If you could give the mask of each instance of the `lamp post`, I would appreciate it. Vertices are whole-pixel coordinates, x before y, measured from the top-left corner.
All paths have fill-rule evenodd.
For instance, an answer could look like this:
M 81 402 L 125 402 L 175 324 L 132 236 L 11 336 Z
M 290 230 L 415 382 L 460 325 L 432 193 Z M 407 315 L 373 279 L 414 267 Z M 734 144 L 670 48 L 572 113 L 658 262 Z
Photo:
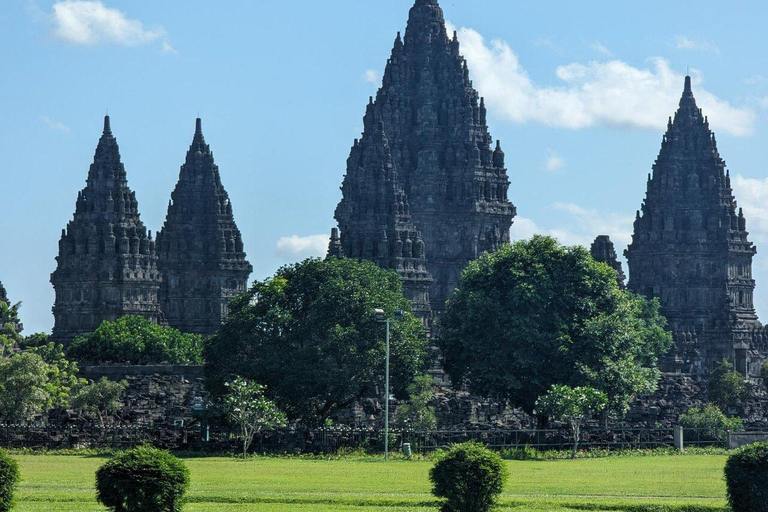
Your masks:
M 383 309 L 376 308 L 374 311 L 375 320 L 386 324 L 386 351 L 385 374 L 385 461 L 389 461 L 389 413 L 390 387 L 389 383 L 390 379 L 390 323 L 393 319 L 387 317 Z M 395 319 L 401 319 L 404 315 L 403 310 L 398 309 L 394 311 Z

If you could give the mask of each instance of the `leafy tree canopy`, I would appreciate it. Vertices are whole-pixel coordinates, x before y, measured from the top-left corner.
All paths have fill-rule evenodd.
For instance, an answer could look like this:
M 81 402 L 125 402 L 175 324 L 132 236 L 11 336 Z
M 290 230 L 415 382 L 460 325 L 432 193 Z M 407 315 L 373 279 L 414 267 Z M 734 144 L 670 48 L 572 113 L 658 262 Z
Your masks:
M 710 402 L 714 403 L 726 414 L 732 409 L 739 408 L 748 397 L 749 393 L 745 378 L 739 372 L 735 371 L 732 363 L 725 359 L 717 364 L 710 374 L 707 385 L 708 395 Z
M 106 377 L 102 377 L 99 381 L 93 382 L 83 387 L 72 397 L 71 406 L 75 409 L 80 409 L 86 414 L 93 416 L 98 416 L 101 425 L 105 425 L 105 418 L 106 414 L 114 412 L 120 409 L 122 405 L 120 399 L 127 387 L 127 381 L 122 381 L 116 382 L 108 380 Z
M 22 340 L 21 331 L 21 325 L 19 319 L 19 311 L 21 303 L 13 305 L 0 297 L 0 355 L 4 354 L 13 346 Z
M 383 270 L 370 262 L 360 262 L 350 259 L 308 260 L 281 268 L 272 278 L 255 283 L 250 290 L 230 303 L 230 315 L 217 334 L 210 339 L 205 348 L 207 383 L 214 393 L 225 394 L 224 383 L 238 375 L 265 385 L 267 394 L 285 411 L 290 419 L 312 424 L 322 423 L 330 414 L 383 383 L 385 360 L 384 326 L 376 321 L 373 314 L 375 308 L 382 308 L 390 318 L 396 309 L 406 310 L 405 317 L 391 324 L 391 362 L 393 390 L 398 396 L 404 396 L 406 387 L 425 365 L 425 337 L 420 321 L 410 313 L 410 302 L 404 298 L 400 280 L 395 272 Z
M 202 364 L 202 355 L 203 337 L 196 334 L 185 334 L 176 329 L 157 325 L 144 317 L 130 315 L 119 318 L 115 322 L 105 321 L 92 333 L 77 337 L 68 348 L 67 353 L 70 357 L 80 362 L 93 364 L 110 363 L 151 364 L 158 363 L 185 364 Z
M 680 425 L 686 428 L 701 430 L 705 436 L 716 440 L 725 441 L 729 430 L 738 431 L 743 430 L 744 424 L 742 418 L 730 418 L 723 413 L 716 404 L 709 403 L 705 407 L 701 408 L 696 407 L 690 408 L 687 412 L 680 415 L 679 420 Z
M 286 422 L 285 414 L 277 408 L 275 404 L 264 396 L 264 386 L 252 381 L 249 381 L 238 376 L 232 381 L 224 384 L 229 390 L 222 400 L 228 419 L 240 429 L 243 440 L 243 458 L 247 457 L 248 450 L 256 433 L 266 429 L 271 429 L 284 426 Z
M 532 412 L 537 398 L 545 394 L 554 383 L 575 386 L 591 386 L 606 393 L 610 410 L 617 416 L 625 414 L 633 395 L 654 390 L 659 377 L 655 362 L 672 346 L 672 337 L 664 328 L 666 322 L 659 312 L 659 304 L 618 288 L 615 269 L 594 260 L 585 248 L 560 246 L 552 237 L 536 236 L 529 240 L 507 245 L 470 263 L 463 273 L 459 288 L 450 299 L 441 322 L 443 333 L 441 344 L 446 370 L 454 383 L 467 385 L 471 392 L 507 401 Z
M 574 458 L 577 453 L 581 426 L 590 416 L 603 410 L 608 405 L 608 399 L 605 393 L 588 386 L 572 388 L 564 385 L 553 385 L 548 392 L 536 401 L 536 413 L 553 417 L 558 420 L 568 422 L 573 436 L 573 446 L 570 458 Z
M 412 383 L 407 386 L 408 398 L 406 402 L 398 406 L 396 413 L 396 423 L 401 428 L 408 429 L 419 432 L 433 430 L 437 425 L 437 418 L 434 406 L 429 405 L 434 396 L 433 385 L 434 387 L 434 378 L 428 374 L 423 374 L 416 377 Z
M 48 376 L 50 369 L 40 355 L 29 352 L 20 352 L 6 358 L 0 358 L 0 416 L 5 422 L 27 421 L 45 410 L 51 401 L 51 396 L 48 387 Z

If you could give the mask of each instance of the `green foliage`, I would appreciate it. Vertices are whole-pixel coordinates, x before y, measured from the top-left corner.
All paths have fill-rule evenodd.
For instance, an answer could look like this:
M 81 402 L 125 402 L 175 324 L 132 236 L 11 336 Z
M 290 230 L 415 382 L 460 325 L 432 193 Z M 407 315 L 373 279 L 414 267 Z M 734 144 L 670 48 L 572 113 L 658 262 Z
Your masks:
M 763 364 L 761 368 L 761 378 L 763 379 L 763 383 L 764 387 L 768 390 L 768 360 L 766 360 Z
M 0 415 L 6 422 L 15 421 L 26 421 L 45 410 L 51 399 L 48 376 L 50 369 L 40 355 L 30 352 L 20 352 L 6 358 L 0 358 Z
M 433 495 L 444 499 L 441 508 L 441 512 L 488 512 L 494 507 L 501 492 L 508 475 L 507 469 L 498 453 L 488 450 L 481 443 L 469 442 L 451 446 L 447 451 L 440 455 L 430 472 L 430 479 L 433 485 Z
M 395 272 L 381 269 L 372 262 L 333 258 L 328 260 L 311 259 L 279 269 L 274 277 L 255 283 L 251 289 L 231 302 L 228 320 L 205 346 L 206 383 L 215 394 L 224 394 L 224 383 L 238 375 L 267 385 L 267 394 L 284 409 L 290 419 L 316 425 L 320 424 L 336 410 L 345 406 L 383 382 L 385 359 L 385 343 L 384 326 L 376 321 L 373 314 L 375 308 L 382 308 L 391 318 L 395 309 L 406 310 L 405 318 L 391 324 L 391 380 L 395 396 L 403 397 L 412 378 L 425 368 L 426 340 L 420 321 L 410 313 L 410 302 L 404 298 L 400 280 Z
M 592 415 L 601 412 L 608 404 L 608 399 L 605 393 L 590 387 L 579 387 L 573 388 L 563 385 L 553 385 L 548 392 L 537 400 L 535 407 L 536 414 L 552 417 L 558 420 L 568 422 L 572 432 L 574 442 L 571 455 L 573 459 L 577 453 L 581 427 L 582 423 Z
M 189 471 L 183 462 L 168 452 L 146 446 L 142 446 L 116 455 L 99 468 L 96 475 L 97 500 L 114 512 L 177 512 L 181 510 L 183 497 L 189 485 Z
M 67 359 L 62 344 L 48 343 L 37 347 L 31 346 L 24 351 L 39 355 L 48 366 L 46 387 L 49 397 L 46 407 L 66 407 L 69 403 L 70 397 L 86 384 L 86 380 L 77 377 L 78 369 L 77 363 Z
M 67 355 L 78 362 L 95 364 L 110 363 L 151 364 L 156 363 L 187 364 L 202 364 L 202 355 L 203 337 L 196 334 L 185 334 L 176 329 L 160 326 L 143 317 L 130 315 L 113 322 L 105 321 L 92 333 L 77 337 L 68 348 Z
M 47 345 L 51 343 L 49 335 L 45 333 L 39 332 L 23 337 L 18 343 L 19 348 L 24 349 L 41 347 Z
M 733 512 L 768 512 L 768 443 L 757 443 L 740 448 L 728 458 L 724 471 L 727 487 L 728 499 Z
M 264 396 L 264 386 L 255 382 L 247 380 L 239 376 L 235 380 L 225 383 L 228 391 L 223 400 L 224 408 L 230 420 L 240 428 L 243 439 L 243 458 L 247 457 L 248 449 L 256 433 L 264 429 L 270 429 L 286 425 L 286 416 L 275 404 Z
M 614 270 L 592 258 L 587 250 L 581 247 L 562 247 L 551 237 L 535 236 L 530 240 L 506 245 L 494 253 L 486 253 L 464 270 L 459 288 L 450 299 L 441 322 L 443 333 L 441 344 L 446 370 L 454 383 L 465 384 L 474 393 L 507 401 L 530 412 L 534 407 L 536 398 L 545 394 L 553 384 L 593 387 L 607 393 L 610 410 L 617 416 L 624 416 L 634 395 L 654 390 L 658 380 L 657 359 L 672 347 L 672 337 L 664 328 L 666 321 L 660 314 L 658 300 L 650 301 L 619 288 Z
M 71 405 L 74 409 L 79 409 L 85 414 L 98 417 L 101 425 L 105 425 L 105 415 L 120 409 L 122 405 L 120 399 L 127 386 L 126 381 L 115 382 L 103 377 L 99 381 L 90 383 L 79 390 L 77 394 L 72 398 Z
M 408 401 L 398 406 L 396 413 L 396 424 L 401 428 L 416 431 L 426 431 L 433 430 L 437 425 L 437 420 L 435 412 L 435 407 L 429 405 L 434 396 L 433 385 L 434 387 L 434 378 L 428 374 L 423 374 L 417 376 L 411 384 L 407 386 Z
M 9 512 L 13 507 L 13 498 L 15 489 L 20 477 L 17 461 L 7 455 L 4 451 L 0 450 L 0 512 Z
M 712 371 L 709 377 L 707 386 L 709 401 L 717 405 L 723 412 L 728 413 L 729 409 L 739 408 L 748 397 L 749 391 L 744 376 L 733 369 L 733 365 L 729 361 L 724 359 Z
M 723 441 L 727 439 L 728 430 L 736 431 L 743 430 L 744 424 L 742 418 L 730 418 L 723 413 L 715 404 L 711 403 L 702 408 L 693 407 L 679 417 L 679 424 L 685 428 L 698 429 L 702 429 L 706 437 Z
M 0 355 L 5 354 L 8 349 L 21 341 L 22 337 L 20 334 L 20 323 L 18 314 L 21 303 L 12 305 L 3 300 L 0 300 Z

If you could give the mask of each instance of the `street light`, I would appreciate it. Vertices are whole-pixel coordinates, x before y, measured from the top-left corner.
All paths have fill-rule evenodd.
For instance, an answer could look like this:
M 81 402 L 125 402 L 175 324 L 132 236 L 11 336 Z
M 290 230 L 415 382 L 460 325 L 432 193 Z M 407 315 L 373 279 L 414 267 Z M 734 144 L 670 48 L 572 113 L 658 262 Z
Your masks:
M 377 322 L 381 322 L 386 324 L 386 352 L 385 375 L 385 461 L 389 460 L 389 412 L 390 390 L 389 382 L 390 378 L 390 323 L 393 319 L 387 318 L 383 309 L 378 308 L 374 310 L 374 317 Z M 404 315 L 403 310 L 398 309 L 394 311 L 394 319 L 402 319 Z

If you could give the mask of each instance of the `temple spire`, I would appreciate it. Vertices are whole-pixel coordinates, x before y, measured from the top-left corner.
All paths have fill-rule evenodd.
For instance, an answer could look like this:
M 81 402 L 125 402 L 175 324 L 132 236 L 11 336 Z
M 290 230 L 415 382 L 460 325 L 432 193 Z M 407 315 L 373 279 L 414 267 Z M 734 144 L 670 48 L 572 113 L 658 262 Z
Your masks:
M 110 119 L 109 115 L 105 115 L 104 120 L 103 134 L 106 135 L 112 135 L 111 128 Z

